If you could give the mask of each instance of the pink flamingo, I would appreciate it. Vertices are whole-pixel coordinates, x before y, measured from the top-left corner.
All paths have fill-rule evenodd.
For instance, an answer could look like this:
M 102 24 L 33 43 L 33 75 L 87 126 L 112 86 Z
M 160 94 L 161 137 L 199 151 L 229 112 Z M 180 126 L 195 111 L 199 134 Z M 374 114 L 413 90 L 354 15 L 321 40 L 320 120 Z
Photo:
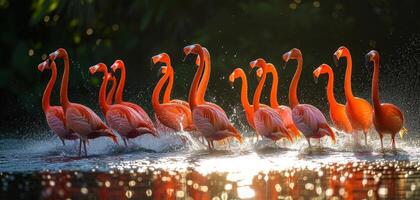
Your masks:
M 126 75 L 126 71 L 124 62 L 121 60 L 116 60 L 111 67 L 111 68 L 114 73 L 119 69 L 121 70 L 121 75 L 120 79 L 115 96 L 115 102 L 116 104 L 120 104 L 133 108 L 143 119 L 146 122 L 149 129 L 156 133 L 156 129 L 152 121 L 147 113 L 138 105 L 134 103 L 130 102 L 124 101 L 122 96 L 125 84 Z
M 77 134 L 67 128 L 66 123 L 63 107 L 61 106 L 50 106 L 50 99 L 51 93 L 56 81 L 57 75 L 56 63 L 53 60 L 49 66 L 49 60 L 47 60 L 38 65 L 38 70 L 42 72 L 47 69 L 50 69 L 52 73 L 49 81 L 45 89 L 42 100 L 42 108 L 44 112 L 47 122 L 50 128 L 61 140 L 63 145 L 65 145 L 65 140 L 75 140 L 79 138 Z
M 346 57 L 347 61 L 347 64 L 345 78 L 345 94 L 347 102 L 345 108 L 346 106 L 346 112 L 351 124 L 353 131 L 363 131 L 365 138 L 365 145 L 367 145 L 367 134 L 370 129 L 372 125 L 373 110 L 371 105 L 364 99 L 356 97 L 353 94 L 351 85 L 352 65 L 352 60 L 351 55 L 349 51 L 346 47 L 342 46 L 335 52 L 333 57 L 336 64 L 338 65 L 338 60 L 342 57 Z
M 383 150 L 383 134 L 391 134 L 392 146 L 394 150 L 396 149 L 395 140 L 395 134 L 400 133 L 401 138 L 406 131 L 407 131 L 404 127 L 404 116 L 400 109 L 396 106 L 392 104 L 386 103 L 380 103 L 379 94 L 379 80 L 380 56 L 378 52 L 373 50 L 366 55 L 367 61 L 371 61 L 374 65 L 374 69 L 372 81 L 372 99 L 374 107 L 373 124 L 379 135 L 381 140 L 381 147 Z
M 49 59 L 53 61 L 57 58 L 62 58 L 64 61 L 64 74 L 63 74 L 60 92 L 60 103 L 63 107 L 65 115 L 66 123 L 69 129 L 72 130 L 78 134 L 80 139 L 79 150 L 79 157 L 81 153 L 82 142 L 85 152 L 85 156 L 87 156 L 86 145 L 86 141 L 102 136 L 111 138 L 116 144 L 118 144 L 116 136 L 108 126 L 89 108 L 83 105 L 77 103 L 73 103 L 69 101 L 68 96 L 68 90 L 69 72 L 70 68 L 69 59 L 68 55 L 65 49 L 61 48 L 54 52 L 49 55 Z
M 181 131 L 185 129 L 187 131 L 194 130 L 192 119 L 191 111 L 188 103 L 181 100 L 170 100 L 170 91 L 172 87 L 171 78 L 173 82 L 173 69 L 171 65 L 169 55 L 165 53 L 163 53 L 152 57 L 153 63 L 161 62 L 166 63 L 166 66 L 162 67 L 160 72 L 164 74 L 159 81 L 154 90 L 152 96 L 152 104 L 156 114 L 158 121 L 164 125 L 176 131 Z M 165 94 L 167 99 L 163 103 L 159 103 L 159 95 L 162 88 L 165 83 L 169 80 L 168 85 Z M 187 105 L 184 104 L 187 103 Z
M 285 138 L 293 142 L 293 140 L 290 133 L 287 129 L 279 113 L 274 109 L 270 107 L 260 107 L 259 103 L 261 94 L 266 80 L 268 70 L 266 64 L 265 59 L 260 58 L 251 62 L 250 63 L 250 67 L 253 68 L 256 66 L 262 66 L 257 71 L 257 76 L 262 77 L 259 82 L 255 92 L 253 100 L 254 114 L 254 120 L 255 128 L 258 134 L 262 136 L 266 137 L 274 141 L 276 141 L 280 139 Z
M 89 70 L 92 75 L 97 72 L 101 72 L 104 74 L 102 83 L 100 88 L 99 97 L 99 104 L 102 111 L 107 121 L 111 128 L 118 132 L 123 139 L 125 146 L 127 146 L 128 139 L 134 138 L 140 136 L 144 134 L 152 134 L 153 136 L 157 136 L 156 132 L 148 128 L 147 124 L 139 114 L 135 110 L 130 107 L 121 104 L 117 104 L 111 105 L 107 103 L 106 98 L 106 92 L 108 80 L 112 77 L 108 72 L 106 65 L 102 63 L 96 65 L 89 68 Z
M 234 137 L 242 143 L 242 137 L 240 133 L 231 125 L 224 111 L 220 107 L 215 104 L 199 100 L 198 94 L 205 94 L 206 87 L 202 87 L 202 91 L 198 92 L 198 85 L 201 77 L 203 77 L 201 81 L 207 82 L 209 77 L 210 69 L 206 70 L 202 76 L 204 68 L 210 68 L 210 63 L 205 65 L 204 62 L 205 59 L 200 59 L 200 64 L 194 77 L 193 82 L 190 89 L 189 96 L 189 103 L 192 110 L 192 114 L 193 122 L 196 128 L 207 140 L 209 149 L 214 149 L 213 140 L 222 140 L 228 137 Z M 200 58 L 204 58 L 205 50 L 198 44 L 197 44 L 184 47 L 184 52 L 187 57 L 190 53 L 198 54 Z M 209 54 L 208 56 L 208 61 L 210 61 Z
M 278 75 L 277 71 L 275 67 L 272 63 L 267 63 L 262 59 L 261 65 L 264 65 L 262 66 L 256 66 L 261 68 L 264 66 L 266 66 L 267 73 L 272 73 L 273 77 L 272 88 L 271 86 L 270 97 L 270 104 L 272 108 L 276 110 L 279 114 L 287 130 L 293 135 L 298 138 L 300 138 L 300 134 L 299 131 L 293 122 L 292 117 L 292 111 L 290 107 L 284 105 L 280 105 L 278 102 L 277 92 L 278 88 Z M 254 69 L 255 66 L 250 67 Z
M 310 138 L 320 138 L 324 136 L 329 135 L 334 143 L 336 142 L 334 133 L 326 121 L 325 117 L 319 109 L 311 105 L 307 104 L 300 104 L 297 97 L 297 89 L 303 65 L 303 60 L 302 55 L 299 49 L 295 48 L 286 53 L 281 57 L 286 64 L 290 59 L 296 59 L 298 63 L 297 69 L 295 73 L 289 89 L 289 102 L 292 109 L 292 117 L 293 121 L 297 127 L 303 134 L 306 138 L 310 147 L 311 147 Z
M 344 105 L 337 102 L 334 96 L 334 90 L 333 92 L 334 84 L 334 74 L 330 66 L 326 64 L 323 64 L 313 71 L 313 75 L 316 82 L 320 74 L 328 74 L 327 94 L 327 98 L 330 106 L 329 111 L 330 117 L 336 128 L 345 132 L 346 133 L 351 133 L 352 129 L 351 124 L 347 116 L 346 110 Z

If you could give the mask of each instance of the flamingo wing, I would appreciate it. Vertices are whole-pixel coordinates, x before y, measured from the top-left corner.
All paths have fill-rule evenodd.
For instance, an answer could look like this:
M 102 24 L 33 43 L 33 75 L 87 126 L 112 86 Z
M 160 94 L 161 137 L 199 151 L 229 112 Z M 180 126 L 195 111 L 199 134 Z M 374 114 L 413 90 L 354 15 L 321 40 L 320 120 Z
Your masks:
M 298 104 L 292 111 L 292 117 L 293 121 L 297 127 L 306 137 L 310 137 L 313 134 L 318 130 L 318 123 L 322 117 L 320 117 L 318 112 L 316 112 L 317 109 L 312 106 L 308 104 Z
M 190 108 L 189 105 L 189 103 L 185 101 L 177 99 L 174 99 L 170 101 L 170 103 L 179 104 L 187 107 Z
M 183 128 L 184 127 L 189 126 L 191 123 L 191 112 L 189 108 L 184 105 L 175 103 L 168 103 L 164 104 L 161 104 L 162 110 L 158 111 L 157 116 L 160 122 L 164 124 L 166 126 L 175 130 L 181 130 L 181 124 Z
M 47 122 L 52 131 L 56 134 L 61 138 L 64 138 L 73 131 L 68 130 L 65 123 L 64 112 L 62 107 L 60 106 L 53 106 L 45 113 Z

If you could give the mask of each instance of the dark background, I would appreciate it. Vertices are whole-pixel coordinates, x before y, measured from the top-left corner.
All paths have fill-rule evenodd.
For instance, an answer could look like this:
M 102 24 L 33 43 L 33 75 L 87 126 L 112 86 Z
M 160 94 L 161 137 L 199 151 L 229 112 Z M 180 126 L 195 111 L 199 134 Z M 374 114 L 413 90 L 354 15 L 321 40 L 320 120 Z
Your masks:
M 122 59 L 126 63 L 128 76 L 126 84 L 125 99 L 139 103 L 152 115 L 150 99 L 153 88 L 158 79 L 157 68 L 151 71 L 151 56 L 163 52 L 169 53 L 176 73 L 173 97 L 186 99 L 195 69 L 192 57 L 183 62 L 182 48 L 188 44 L 199 43 L 208 48 L 212 57 L 212 73 L 206 98 L 221 105 L 237 124 L 244 120 L 239 97 L 239 82 L 233 90 L 226 79 L 235 67 L 244 67 L 248 72 L 248 63 L 260 56 L 278 67 L 279 75 L 279 101 L 286 105 L 288 87 L 297 63 L 289 63 L 285 71 L 280 68 L 282 54 L 294 47 L 301 49 L 304 57 L 304 68 L 299 88 L 299 97 L 302 102 L 313 104 L 327 113 L 328 109 L 325 93 L 326 77 L 322 78 L 317 85 L 313 82 L 312 71 L 321 63 L 333 64 L 331 55 L 342 44 L 350 48 L 353 58 L 353 90 L 355 95 L 370 99 L 370 94 L 372 67 L 366 68 L 364 64 L 364 55 L 372 49 L 378 50 L 382 56 L 382 66 L 380 74 L 380 94 L 383 102 L 391 102 L 401 107 L 406 117 L 406 125 L 412 134 L 417 134 L 420 127 L 420 23 L 419 4 L 417 0 L 396 1 L 374 0 L 344 1 L 289 1 L 167 1 L 145 0 L 141 1 L 49 0 L 20 1 L 0 0 L 0 58 L 1 62 L 0 81 L 1 102 L 0 126 L 2 135 L 20 136 L 47 129 L 41 106 L 42 93 L 50 76 L 50 72 L 39 73 L 37 66 L 46 55 L 60 47 L 67 48 L 71 61 L 71 69 L 69 93 L 70 101 L 83 103 L 98 112 L 97 99 L 101 77 L 88 75 L 88 67 L 102 61 L 110 66 L 117 59 Z M 336 77 L 335 94 L 341 103 L 344 99 L 343 85 L 346 62 L 342 59 L 339 67 L 333 67 Z M 51 103 L 58 104 L 58 83 Z M 254 76 L 249 76 L 252 93 L 256 83 Z M 58 67 L 60 76 L 62 71 L 62 62 L 58 61 Z

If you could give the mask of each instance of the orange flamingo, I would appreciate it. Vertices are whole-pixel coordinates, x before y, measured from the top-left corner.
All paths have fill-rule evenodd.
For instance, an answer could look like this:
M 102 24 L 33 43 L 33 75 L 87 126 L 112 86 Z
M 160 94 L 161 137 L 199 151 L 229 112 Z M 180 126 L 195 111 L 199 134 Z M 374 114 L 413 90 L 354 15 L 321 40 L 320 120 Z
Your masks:
M 292 109 L 292 117 L 293 121 L 297 127 L 303 134 L 306 138 L 310 147 L 311 147 L 310 138 L 320 138 L 324 136 L 329 135 L 334 143 L 336 142 L 334 133 L 326 121 L 325 117 L 319 109 L 311 105 L 307 104 L 300 104 L 297 97 L 297 90 L 298 84 L 303 66 L 303 61 L 302 54 L 299 49 L 295 48 L 282 55 L 282 58 L 285 64 L 291 59 L 297 59 L 298 65 L 290 86 L 289 91 L 289 102 Z
M 210 63 L 205 65 L 204 62 L 205 59 L 200 59 L 200 64 L 194 77 L 193 82 L 190 89 L 189 96 L 189 103 L 192 110 L 192 114 L 193 122 L 196 128 L 207 140 L 209 149 L 214 149 L 213 140 L 222 140 L 226 138 L 231 136 L 237 138 L 242 144 L 242 137 L 240 133 L 230 123 L 225 113 L 218 105 L 207 102 L 200 102 L 197 96 L 199 94 L 205 94 L 206 87 L 203 87 L 203 91 L 198 92 L 198 85 L 201 78 L 202 77 L 203 81 L 207 82 L 209 77 L 210 69 L 206 70 L 203 75 L 204 68 L 210 68 Z M 200 58 L 204 58 L 205 50 L 198 44 L 197 44 L 184 47 L 184 52 L 187 57 L 190 53 L 198 54 Z M 208 56 L 208 61 L 210 61 L 209 54 Z
M 346 110 L 344 105 L 337 102 L 334 96 L 334 74 L 330 66 L 326 64 L 323 64 L 313 71 L 313 75 L 317 83 L 318 76 L 319 78 L 320 74 L 328 74 L 327 94 L 327 98 L 330 106 L 329 111 L 330 117 L 336 128 L 343 131 L 347 133 L 351 133 L 352 129 L 351 124 L 347 116 Z
M 52 74 L 50 79 L 45 89 L 42 100 L 42 108 L 44 112 L 47 122 L 50 128 L 61 140 L 63 145 L 65 145 L 65 140 L 74 140 L 78 139 L 77 133 L 75 133 L 66 126 L 66 122 L 63 107 L 61 106 L 50 106 L 50 99 L 51 93 L 56 81 L 57 75 L 56 63 L 53 60 L 50 65 L 48 59 L 42 63 L 38 65 L 38 70 L 42 72 L 47 69 L 51 70 Z
M 374 107 L 373 123 L 375 128 L 379 135 L 381 140 L 381 147 L 383 150 L 383 134 L 391 134 L 392 144 L 392 148 L 396 150 L 395 139 L 395 134 L 400 133 L 401 138 L 406 131 L 404 127 L 404 116 L 400 109 L 396 106 L 392 104 L 386 103 L 380 103 L 379 94 L 379 88 L 378 84 L 379 80 L 380 56 L 378 52 L 372 49 L 365 57 L 374 64 L 374 69 L 372 81 L 372 100 Z
M 112 85 L 110 91 L 108 93 L 106 98 L 106 102 L 109 104 L 113 104 L 113 100 L 116 88 L 116 79 L 114 75 L 110 74 L 111 78 L 109 79 L 112 81 Z
M 261 94 L 265 83 L 267 74 L 268 72 L 265 60 L 260 58 L 256 60 L 251 62 L 250 63 L 250 67 L 253 68 L 256 66 L 263 66 L 257 70 L 257 76 L 261 78 L 255 92 L 253 99 L 254 117 L 254 121 L 256 132 L 260 135 L 268 138 L 272 140 L 276 141 L 283 138 L 286 138 L 292 142 L 293 142 L 291 135 L 287 129 L 279 113 L 274 109 L 270 107 L 260 107 L 259 103 Z
M 363 131 L 365 138 L 365 145 L 367 145 L 367 134 L 369 130 L 372 126 L 372 122 L 373 110 L 370 104 L 364 99 L 356 97 L 353 94 L 351 84 L 352 66 L 352 62 L 351 55 L 349 51 L 346 47 L 342 46 L 335 52 L 333 57 L 336 64 L 341 57 L 346 57 L 347 61 L 347 64 L 345 78 L 345 94 L 347 102 L 345 108 L 346 106 L 346 112 L 351 124 L 353 131 Z
M 124 101 L 122 96 L 125 84 L 126 75 L 126 71 L 124 62 L 121 60 L 116 60 L 111 67 L 111 68 L 114 73 L 119 69 L 121 70 L 121 73 L 119 82 L 115 96 L 115 103 L 117 104 L 121 104 L 132 108 L 137 112 L 140 114 L 140 115 L 144 120 L 146 122 L 149 129 L 156 133 L 156 129 L 151 119 L 147 113 L 145 112 L 143 108 L 136 104 L 131 102 Z
M 175 100 L 170 101 L 170 90 L 168 97 L 167 102 L 159 103 L 159 95 L 161 90 L 163 86 L 173 74 L 173 69 L 170 63 L 170 59 L 167 53 L 163 53 L 152 57 L 153 63 L 162 62 L 167 64 L 161 68 L 161 73 L 164 74 L 156 86 L 153 92 L 152 97 L 152 104 L 156 114 L 158 120 L 166 126 L 176 131 L 180 131 L 185 130 L 189 131 L 194 129 L 192 119 L 191 111 L 189 107 L 184 104 L 182 100 L 173 101 Z M 170 82 L 169 80 L 168 87 L 169 87 Z
M 116 144 L 118 144 L 116 135 L 112 131 L 91 109 L 83 105 L 76 103 L 70 102 L 68 98 L 68 87 L 70 66 L 69 62 L 69 58 L 67 53 L 65 49 L 61 48 L 54 52 L 49 55 L 49 59 L 53 61 L 57 58 L 62 58 L 64 61 L 64 74 L 63 74 L 60 92 L 60 104 L 63 106 L 65 115 L 66 122 L 69 129 L 74 131 L 78 134 L 80 139 L 79 150 L 79 157 L 81 153 L 82 142 L 85 152 L 85 156 L 87 156 L 86 146 L 86 142 L 88 139 L 92 139 L 103 136 L 111 138 Z
M 98 63 L 98 64 L 89 68 L 89 70 L 92 75 L 97 72 L 101 72 L 104 74 L 102 83 L 100 88 L 99 97 L 99 104 L 102 112 L 111 128 L 118 132 L 123 139 L 125 146 L 127 146 L 128 139 L 134 138 L 140 136 L 144 134 L 151 134 L 157 136 L 156 132 L 148 128 L 148 124 L 144 120 L 133 108 L 120 104 L 115 104 L 111 105 L 107 103 L 106 98 L 106 92 L 108 81 L 111 77 L 111 76 L 108 72 L 106 65 L 102 63 Z
M 264 62 L 260 64 L 267 66 L 266 67 L 267 73 L 272 73 L 273 77 L 272 88 L 271 86 L 270 97 L 270 103 L 271 107 L 277 111 L 279 113 L 282 120 L 287 130 L 293 134 L 295 136 L 299 138 L 300 136 L 299 130 L 297 128 L 293 122 L 292 115 L 292 111 L 290 107 L 283 105 L 279 105 L 277 96 L 278 84 L 278 75 L 277 71 L 275 67 L 272 63 L 266 63 Z M 263 67 L 261 66 L 256 66 L 259 67 Z

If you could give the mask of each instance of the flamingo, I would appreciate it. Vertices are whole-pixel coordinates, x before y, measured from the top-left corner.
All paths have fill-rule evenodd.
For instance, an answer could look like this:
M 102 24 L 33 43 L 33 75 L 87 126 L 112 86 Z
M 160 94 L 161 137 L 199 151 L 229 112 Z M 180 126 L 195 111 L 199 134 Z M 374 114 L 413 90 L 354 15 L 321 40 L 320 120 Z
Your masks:
M 79 157 L 81 154 L 82 142 L 85 152 L 85 156 L 87 156 L 86 146 L 86 142 L 90 139 L 94 139 L 102 136 L 111 138 L 114 142 L 114 143 L 118 144 L 116 135 L 112 131 L 91 109 L 81 104 L 70 102 L 68 98 L 68 87 L 70 66 L 69 62 L 69 58 L 66 49 L 61 48 L 54 52 L 49 55 L 49 59 L 53 61 L 57 58 L 62 58 L 64 61 L 64 72 L 61 85 L 60 92 L 60 103 L 63 107 L 65 115 L 66 123 L 69 129 L 74 131 L 78 134 L 80 139 L 79 148 Z
M 148 124 L 144 120 L 133 108 L 120 104 L 115 104 L 111 105 L 107 103 L 106 98 L 106 92 L 108 80 L 112 77 L 108 72 L 106 65 L 102 63 L 97 63 L 99 64 L 93 66 L 88 69 L 92 75 L 98 72 L 102 72 L 104 75 L 99 94 L 99 102 L 101 110 L 105 117 L 107 122 L 111 128 L 118 132 L 123 139 L 125 146 L 127 146 L 128 139 L 134 138 L 140 136 L 144 134 L 151 134 L 156 137 L 158 135 L 154 131 L 148 128 Z
M 148 128 L 154 132 L 156 132 L 156 129 L 151 119 L 147 113 L 145 112 L 143 108 L 136 104 L 131 102 L 124 101 L 122 96 L 125 84 L 126 75 L 126 71 L 124 62 L 121 60 L 117 60 L 112 64 L 111 68 L 114 73 L 119 69 L 121 70 L 121 73 L 119 82 L 115 96 L 115 102 L 116 104 L 120 104 L 133 108 L 144 120 L 147 124 Z
M 257 76 L 261 78 L 255 91 L 254 98 L 253 96 L 254 121 L 256 132 L 260 135 L 268 138 L 274 141 L 284 138 L 286 138 L 292 142 L 293 142 L 291 135 L 287 129 L 279 113 L 274 109 L 270 107 L 260 107 L 259 103 L 261 94 L 266 80 L 267 74 L 267 67 L 264 60 L 260 58 L 249 63 L 252 69 L 256 66 L 263 66 L 257 70 Z
M 395 140 L 395 134 L 400 133 L 401 138 L 406 131 L 404 127 L 404 116 L 400 109 L 396 106 L 392 104 L 386 103 L 380 103 L 379 94 L 379 88 L 378 84 L 379 80 L 380 56 L 378 52 L 373 50 L 366 55 L 367 61 L 371 61 L 374 65 L 374 69 L 372 81 L 372 100 L 374 108 L 373 122 L 374 126 L 380 137 L 381 143 L 381 147 L 383 150 L 383 134 L 391 134 L 392 143 L 392 147 L 395 151 L 396 147 Z
M 349 51 L 346 47 L 342 46 L 334 53 L 333 59 L 338 66 L 338 60 L 342 57 L 346 57 L 347 60 L 347 64 L 345 78 L 345 87 L 344 87 L 346 99 L 347 102 L 345 108 L 346 108 L 346 112 L 354 132 L 355 131 L 363 131 L 365 138 L 364 136 L 365 141 L 365 145 L 367 145 L 367 134 L 372 125 L 373 110 L 371 105 L 364 99 L 354 96 L 352 90 L 351 84 L 352 66 L 352 62 L 351 55 Z
M 327 94 L 327 98 L 330 106 L 329 111 L 330 117 L 332 121 L 336 128 L 345 132 L 346 133 L 351 133 L 352 131 L 352 127 L 350 122 L 347 116 L 346 110 L 344 105 L 337 102 L 334 96 L 334 90 L 333 92 L 334 84 L 334 74 L 330 66 L 326 64 L 322 64 L 317 68 L 313 71 L 313 75 L 317 83 L 317 81 L 318 77 L 322 74 L 328 74 Z
M 49 60 L 47 60 L 38 65 L 38 70 L 42 72 L 47 69 L 50 69 L 52 73 L 49 81 L 45 89 L 42 100 L 42 108 L 44 112 L 46 119 L 48 125 L 53 132 L 59 137 L 62 142 L 63 146 L 65 145 L 65 140 L 74 140 L 78 139 L 77 134 L 72 131 L 68 129 L 65 118 L 64 111 L 62 106 L 50 106 L 50 99 L 51 93 L 56 81 L 57 75 L 56 63 L 53 60 L 49 66 Z
M 272 63 L 266 63 L 263 59 L 263 63 L 262 61 L 261 64 L 266 66 L 267 73 L 272 73 L 273 77 L 273 81 L 270 93 L 270 103 L 271 107 L 277 111 L 279 113 L 282 120 L 287 130 L 293 134 L 295 136 L 299 138 L 300 136 L 299 130 L 297 128 L 293 122 L 292 116 L 292 112 L 291 108 L 285 105 L 279 105 L 277 96 L 278 84 L 278 75 L 277 71 L 275 67 Z M 250 68 L 258 67 L 262 68 L 264 66 L 253 66 Z
M 153 63 L 162 62 L 167 64 L 161 68 L 161 73 L 164 74 L 156 86 L 153 92 L 152 97 L 152 104 L 156 114 L 158 120 L 164 125 L 176 131 L 188 130 L 194 130 L 192 119 L 191 111 L 189 107 L 189 104 L 185 105 L 184 101 L 178 100 L 170 100 L 170 90 L 168 90 L 170 84 L 172 85 L 171 80 L 169 80 L 166 92 L 165 93 L 167 99 L 163 103 L 159 103 L 159 95 L 162 88 L 165 83 L 169 79 L 173 78 L 173 69 L 171 65 L 169 55 L 165 53 L 163 53 L 152 57 Z M 169 92 L 167 95 L 167 90 Z
M 285 64 L 291 59 L 297 59 L 298 65 L 290 86 L 289 91 L 289 103 L 292 110 L 292 117 L 293 121 L 297 127 L 303 134 L 306 138 L 310 147 L 311 147 L 310 138 L 319 138 L 329 135 L 334 143 L 336 142 L 335 134 L 334 133 L 328 124 L 325 117 L 321 111 L 317 108 L 312 105 L 308 104 L 300 104 L 297 97 L 297 89 L 303 65 L 303 60 L 301 50 L 294 48 L 282 55 L 282 58 Z
M 193 123 L 196 128 L 206 139 L 208 143 L 208 147 L 210 150 L 214 149 L 213 140 L 220 140 L 224 139 L 228 137 L 235 137 L 242 144 L 242 137 L 238 130 L 231 125 L 228 119 L 226 114 L 220 107 L 215 104 L 203 101 L 202 103 L 198 96 L 198 86 L 201 76 L 204 82 L 208 82 L 209 74 L 205 73 L 210 73 L 210 69 L 206 70 L 202 76 L 204 68 L 210 68 L 210 64 L 208 61 L 205 66 L 204 59 L 200 59 L 200 63 L 195 75 L 190 89 L 189 96 L 189 101 L 190 107 L 192 111 L 192 115 Z M 200 58 L 204 58 L 205 50 L 198 44 L 188 46 L 184 47 L 184 52 L 187 57 L 190 53 L 198 54 Z M 205 94 L 206 87 L 203 87 L 200 94 Z M 210 60 L 209 55 L 206 55 L 209 62 Z
M 106 100 L 107 103 L 109 104 L 113 104 L 113 98 L 115 93 L 116 87 L 116 79 L 114 75 L 110 73 L 110 77 L 111 75 L 110 80 L 112 81 L 112 85 L 110 90 L 107 95 Z

